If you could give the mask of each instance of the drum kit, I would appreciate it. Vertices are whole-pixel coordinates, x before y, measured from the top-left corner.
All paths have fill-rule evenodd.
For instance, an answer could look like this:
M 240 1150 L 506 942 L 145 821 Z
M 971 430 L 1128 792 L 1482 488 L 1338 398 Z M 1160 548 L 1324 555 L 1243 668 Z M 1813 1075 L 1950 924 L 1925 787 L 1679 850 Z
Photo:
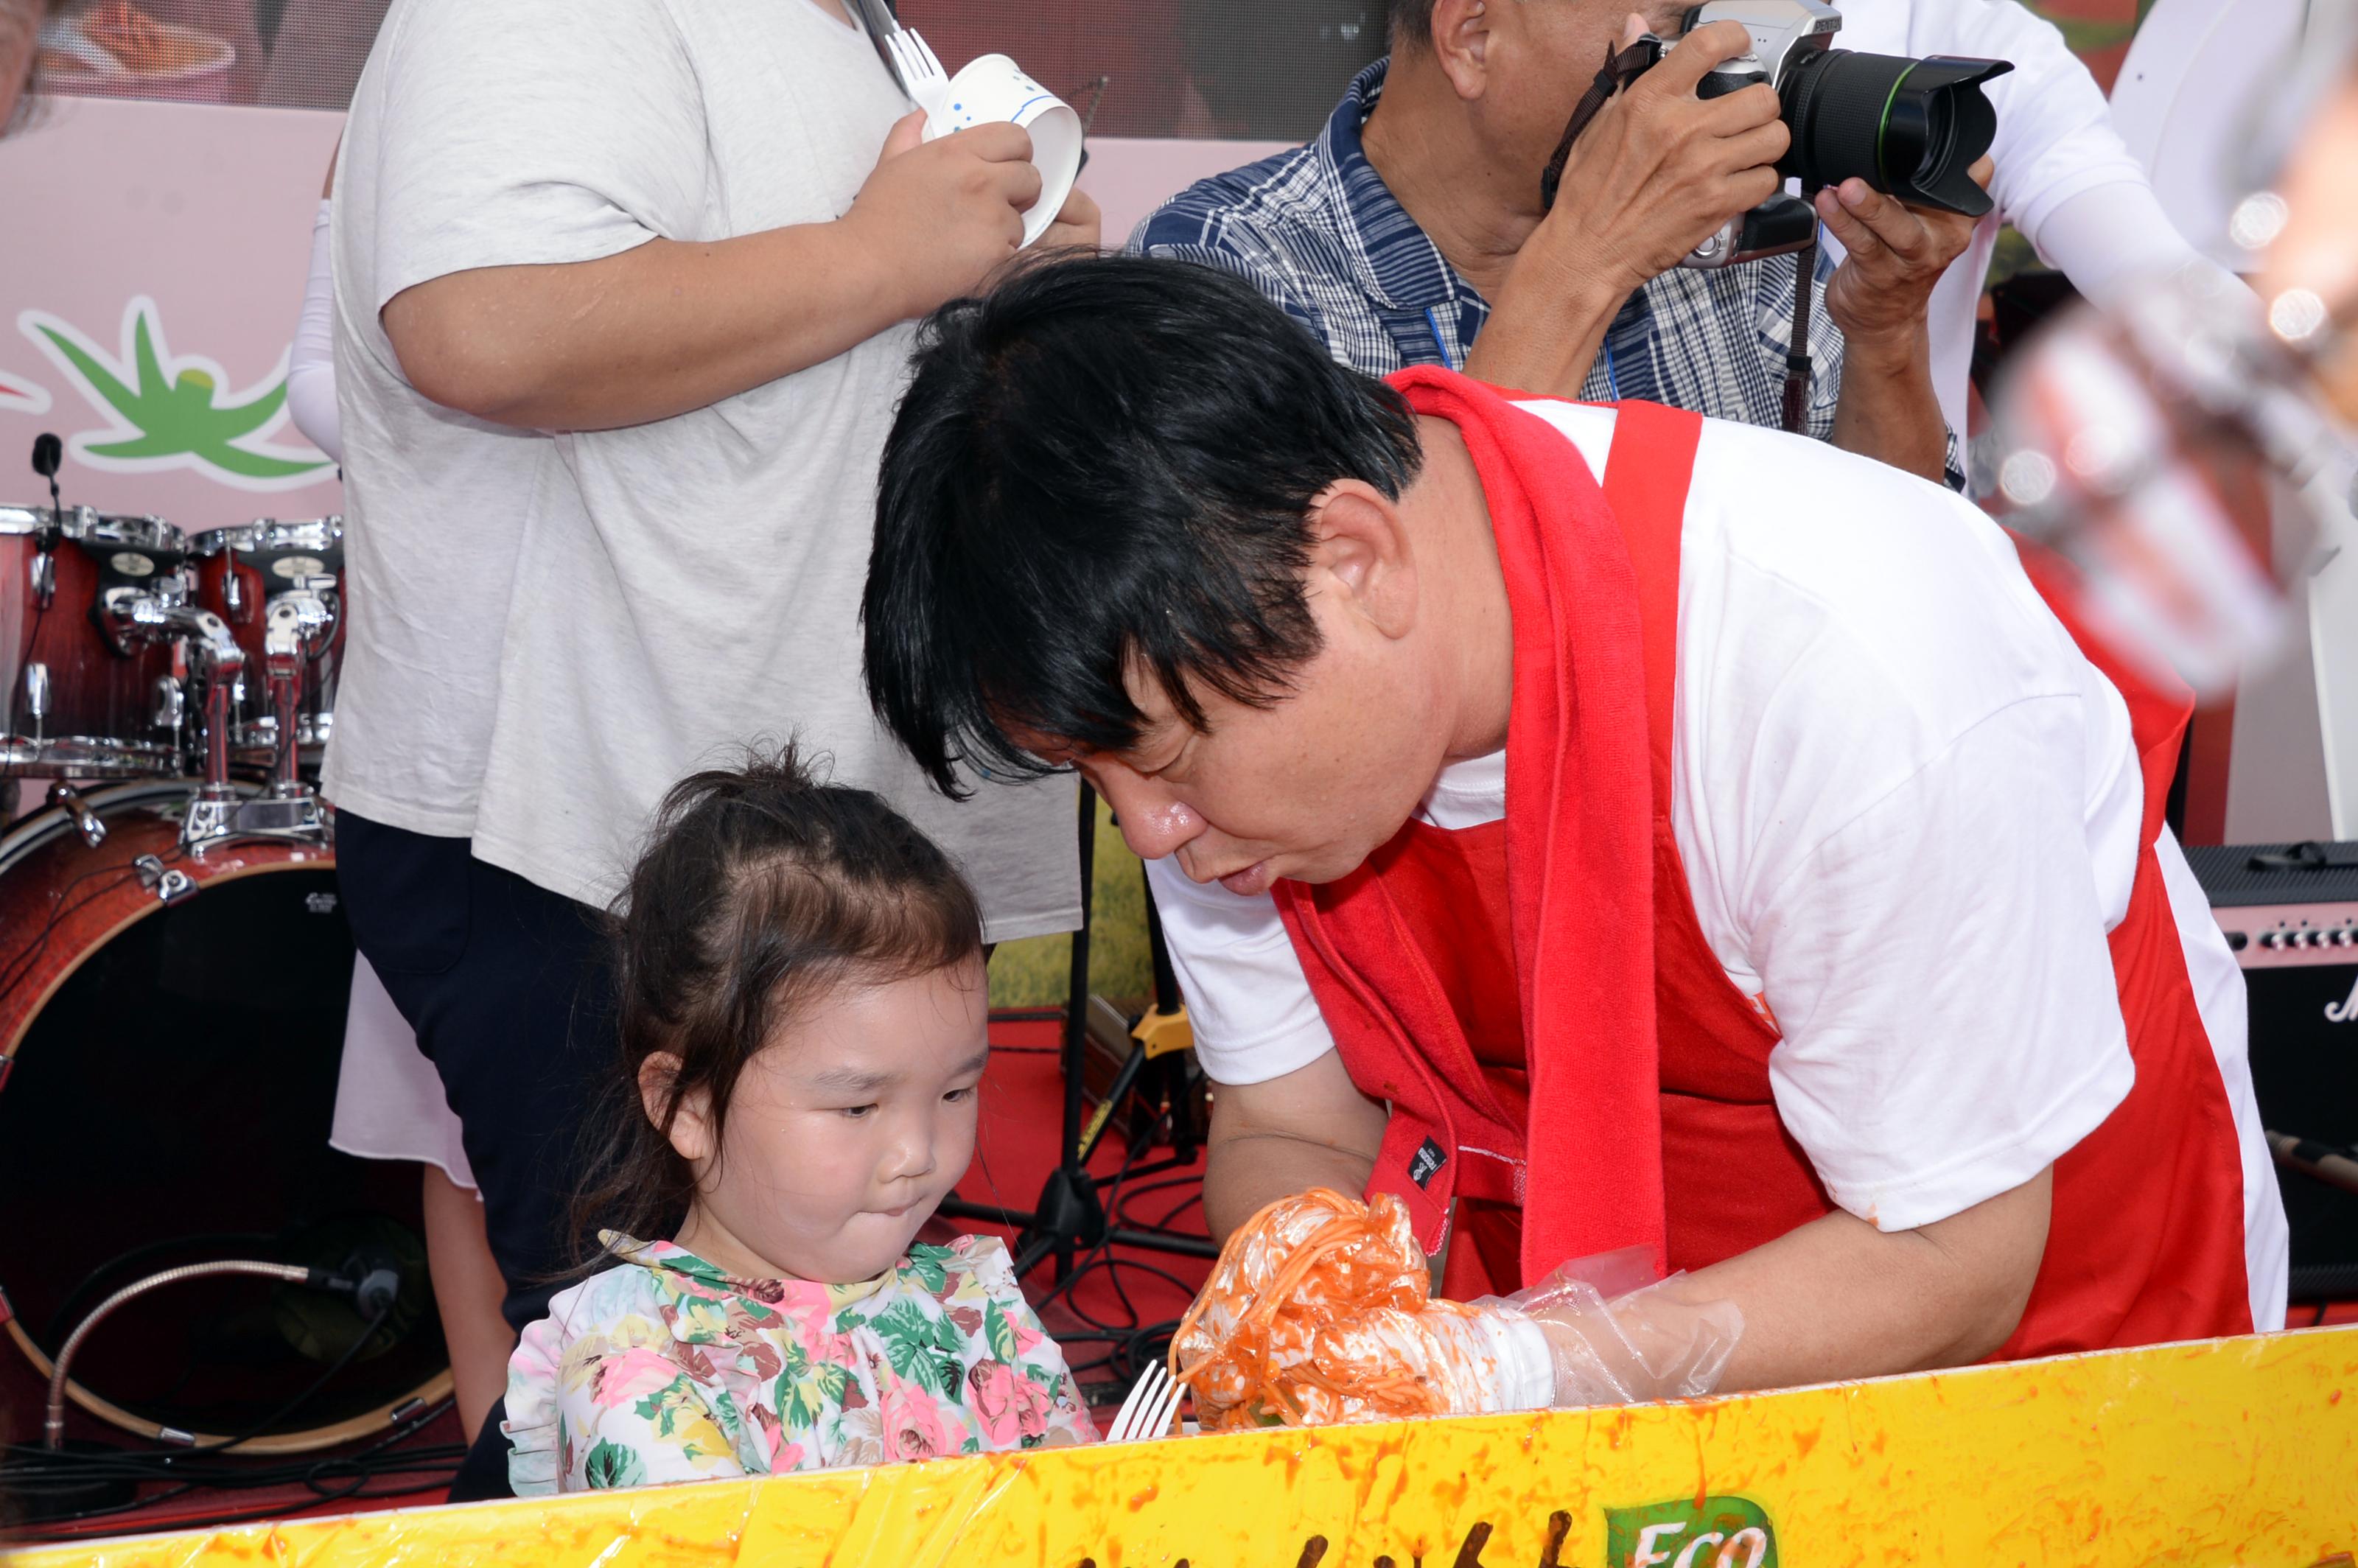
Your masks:
M 271 520 L 190 534 L 160 518 L 113 516 L 58 503 L 53 439 L 35 465 L 50 480 L 51 503 L 0 511 L 0 1324 L 45 1380 L 61 1343 L 93 1305 L 121 1286 L 175 1264 L 231 1255 L 338 1267 L 358 1249 L 399 1260 L 404 1308 L 349 1357 L 365 1325 L 348 1303 L 233 1277 L 162 1289 L 111 1315 L 73 1359 L 68 1397 L 103 1422 L 170 1444 L 241 1433 L 337 1365 L 336 1376 L 241 1451 L 267 1454 L 324 1447 L 403 1421 L 448 1390 L 448 1371 L 425 1276 L 416 1167 L 351 1158 L 327 1146 L 354 953 L 336 890 L 332 816 L 315 786 L 330 730 L 345 624 L 341 519 Z

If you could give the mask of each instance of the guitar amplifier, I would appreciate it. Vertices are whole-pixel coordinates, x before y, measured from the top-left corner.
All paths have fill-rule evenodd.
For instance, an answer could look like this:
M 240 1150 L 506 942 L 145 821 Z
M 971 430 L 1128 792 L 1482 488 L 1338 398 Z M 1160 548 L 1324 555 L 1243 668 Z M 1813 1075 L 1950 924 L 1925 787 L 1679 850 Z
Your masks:
M 2188 847 L 2185 851 L 2244 973 L 2248 996 L 2250 1058 L 2262 1119 L 2271 1132 L 2303 1141 L 2316 1152 L 2348 1152 L 2358 1144 L 2358 843 L 2305 843 L 2273 846 Z M 2290 1229 L 2295 1301 L 2358 1296 L 2358 1195 L 2311 1172 L 2279 1162 L 2279 1177 Z

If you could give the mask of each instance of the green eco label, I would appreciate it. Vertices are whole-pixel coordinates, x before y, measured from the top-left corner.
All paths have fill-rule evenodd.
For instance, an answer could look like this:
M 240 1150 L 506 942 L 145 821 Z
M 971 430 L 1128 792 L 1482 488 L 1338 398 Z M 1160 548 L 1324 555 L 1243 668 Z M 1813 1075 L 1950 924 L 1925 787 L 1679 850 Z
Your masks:
M 1773 1525 L 1767 1512 L 1757 1503 L 1738 1496 L 1711 1496 L 1699 1499 L 1688 1498 L 1635 1508 L 1607 1509 L 1607 1568 L 1777 1568 L 1778 1557 Z

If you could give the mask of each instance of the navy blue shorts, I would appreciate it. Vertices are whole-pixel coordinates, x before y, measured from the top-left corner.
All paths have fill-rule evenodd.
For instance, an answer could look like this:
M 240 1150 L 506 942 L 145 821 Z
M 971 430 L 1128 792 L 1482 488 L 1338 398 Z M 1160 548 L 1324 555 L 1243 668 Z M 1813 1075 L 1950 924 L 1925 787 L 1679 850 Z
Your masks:
M 611 1002 L 611 967 L 599 912 L 471 856 L 468 839 L 416 834 L 340 810 L 336 823 L 339 881 L 353 936 L 438 1072 L 483 1201 L 489 1245 L 507 1283 L 504 1314 L 516 1331 L 541 1317 L 578 1255 L 568 1213 L 592 1154 L 583 1141 L 592 1109 L 620 1070 Z

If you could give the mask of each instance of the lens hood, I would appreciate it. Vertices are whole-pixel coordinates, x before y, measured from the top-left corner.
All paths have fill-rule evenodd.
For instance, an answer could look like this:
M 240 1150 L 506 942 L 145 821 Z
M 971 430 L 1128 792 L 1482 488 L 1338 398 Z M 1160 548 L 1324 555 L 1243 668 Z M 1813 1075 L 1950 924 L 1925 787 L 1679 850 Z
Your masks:
M 1933 55 L 1922 59 L 1894 85 L 1884 117 L 1878 154 L 1880 188 L 1914 205 L 1937 208 L 1976 218 L 1992 211 L 1992 199 L 1969 175 L 1970 166 L 1988 151 L 1996 131 L 1996 110 L 1981 89 L 1985 82 L 2014 69 L 2011 61 Z
M 1778 168 L 1814 190 L 1855 177 L 1905 201 L 1978 217 L 1991 209 L 1991 200 L 1966 172 L 1995 138 L 1996 113 L 1980 84 L 2014 68 L 2009 61 L 1939 56 L 1920 59 L 1829 49 L 1793 55 L 1777 85 L 1793 141 Z

